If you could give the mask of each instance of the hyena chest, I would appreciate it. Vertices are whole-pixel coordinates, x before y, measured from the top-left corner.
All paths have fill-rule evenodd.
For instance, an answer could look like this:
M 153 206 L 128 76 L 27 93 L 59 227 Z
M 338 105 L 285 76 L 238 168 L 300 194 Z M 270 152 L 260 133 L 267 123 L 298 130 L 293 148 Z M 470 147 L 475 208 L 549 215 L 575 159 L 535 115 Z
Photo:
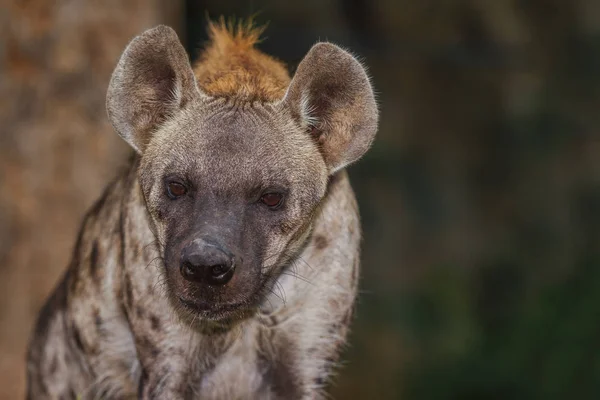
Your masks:
M 224 353 L 217 358 L 212 366 L 206 369 L 196 384 L 194 390 L 199 398 L 216 399 L 272 399 L 272 384 L 269 373 L 270 364 L 263 354 L 264 350 L 259 348 L 256 338 L 242 334 L 234 344 Z
M 259 368 L 256 357 L 251 357 L 236 355 L 231 355 L 219 360 L 213 369 L 205 372 L 202 376 L 198 386 L 195 391 L 199 398 L 216 399 L 214 400 L 227 399 L 244 399 L 271 398 L 268 394 L 269 390 L 269 386 Z

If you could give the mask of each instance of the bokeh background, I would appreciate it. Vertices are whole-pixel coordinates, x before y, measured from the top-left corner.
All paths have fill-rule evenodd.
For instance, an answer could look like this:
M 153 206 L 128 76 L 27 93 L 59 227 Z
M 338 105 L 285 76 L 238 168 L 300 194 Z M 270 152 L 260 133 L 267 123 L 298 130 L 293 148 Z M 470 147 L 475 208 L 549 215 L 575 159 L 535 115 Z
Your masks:
M 287 62 L 291 71 L 314 42 L 327 39 L 353 50 L 369 68 L 381 107 L 381 128 L 371 152 L 349 170 L 362 212 L 364 231 L 361 295 L 349 347 L 344 354 L 344 366 L 330 391 L 335 399 L 600 399 L 600 2 L 593 0 L 313 0 L 291 2 L 276 0 L 63 0 L 1 0 L 0 5 L 0 399 L 23 398 L 25 345 L 35 316 L 67 263 L 81 217 L 130 152 L 109 126 L 103 107 L 109 76 L 128 40 L 145 29 L 163 22 L 175 27 L 193 58 L 205 39 L 206 16 L 258 14 L 257 21 L 270 23 L 260 48 Z

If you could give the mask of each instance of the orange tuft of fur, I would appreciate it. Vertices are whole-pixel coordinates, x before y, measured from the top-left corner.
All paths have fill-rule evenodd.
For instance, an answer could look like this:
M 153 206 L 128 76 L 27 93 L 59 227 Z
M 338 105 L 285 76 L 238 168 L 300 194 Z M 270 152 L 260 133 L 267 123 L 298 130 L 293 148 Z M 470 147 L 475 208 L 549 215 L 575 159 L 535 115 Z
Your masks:
M 194 67 L 194 72 L 200 87 L 206 94 L 216 97 L 224 97 L 242 101 L 255 102 L 271 102 L 282 98 L 290 81 L 288 71 L 283 63 L 263 53 L 254 47 L 266 27 L 256 27 L 251 20 L 235 23 L 231 22 L 226 23 L 222 17 L 218 23 L 210 21 L 208 28 L 210 40 Z

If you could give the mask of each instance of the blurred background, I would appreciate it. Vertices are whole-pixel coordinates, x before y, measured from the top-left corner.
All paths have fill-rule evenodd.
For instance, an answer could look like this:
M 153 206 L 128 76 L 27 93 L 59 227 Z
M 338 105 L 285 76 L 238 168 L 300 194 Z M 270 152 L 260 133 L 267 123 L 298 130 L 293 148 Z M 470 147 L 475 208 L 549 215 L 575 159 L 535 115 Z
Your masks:
M 600 399 L 600 2 L 595 0 L 310 0 L 291 2 L 272 0 L 64 0 L 3 0 L 0 4 L 0 399 L 23 398 L 25 347 L 34 318 L 68 261 L 81 217 L 130 152 L 113 131 L 105 117 L 104 100 L 109 77 L 125 45 L 136 34 L 161 22 L 174 26 L 194 59 L 205 40 L 206 17 L 258 15 L 257 22 L 270 24 L 260 48 L 288 63 L 291 72 L 314 42 L 328 39 L 354 51 L 369 68 L 381 107 L 381 127 L 372 151 L 349 171 L 359 200 L 364 227 L 361 296 L 343 367 L 330 392 L 335 399 Z

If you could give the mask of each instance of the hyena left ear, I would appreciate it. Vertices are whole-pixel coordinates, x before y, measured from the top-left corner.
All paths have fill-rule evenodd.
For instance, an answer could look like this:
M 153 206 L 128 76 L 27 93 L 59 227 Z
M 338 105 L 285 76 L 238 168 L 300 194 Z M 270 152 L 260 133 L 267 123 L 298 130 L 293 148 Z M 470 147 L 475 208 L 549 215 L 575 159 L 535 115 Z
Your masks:
M 109 119 L 121 137 L 129 143 L 138 153 L 142 154 L 156 128 L 171 116 L 200 94 L 188 57 L 174 30 L 166 26 L 162 25 L 146 31 L 132 40 L 125 50 L 112 76 L 107 93 L 107 108 Z
M 332 43 L 319 43 L 314 45 L 299 65 L 283 101 L 289 106 L 294 117 L 312 134 L 319 145 L 330 175 L 360 158 L 370 146 L 377 130 L 378 112 L 372 88 L 365 70 L 362 66 L 352 55 Z

